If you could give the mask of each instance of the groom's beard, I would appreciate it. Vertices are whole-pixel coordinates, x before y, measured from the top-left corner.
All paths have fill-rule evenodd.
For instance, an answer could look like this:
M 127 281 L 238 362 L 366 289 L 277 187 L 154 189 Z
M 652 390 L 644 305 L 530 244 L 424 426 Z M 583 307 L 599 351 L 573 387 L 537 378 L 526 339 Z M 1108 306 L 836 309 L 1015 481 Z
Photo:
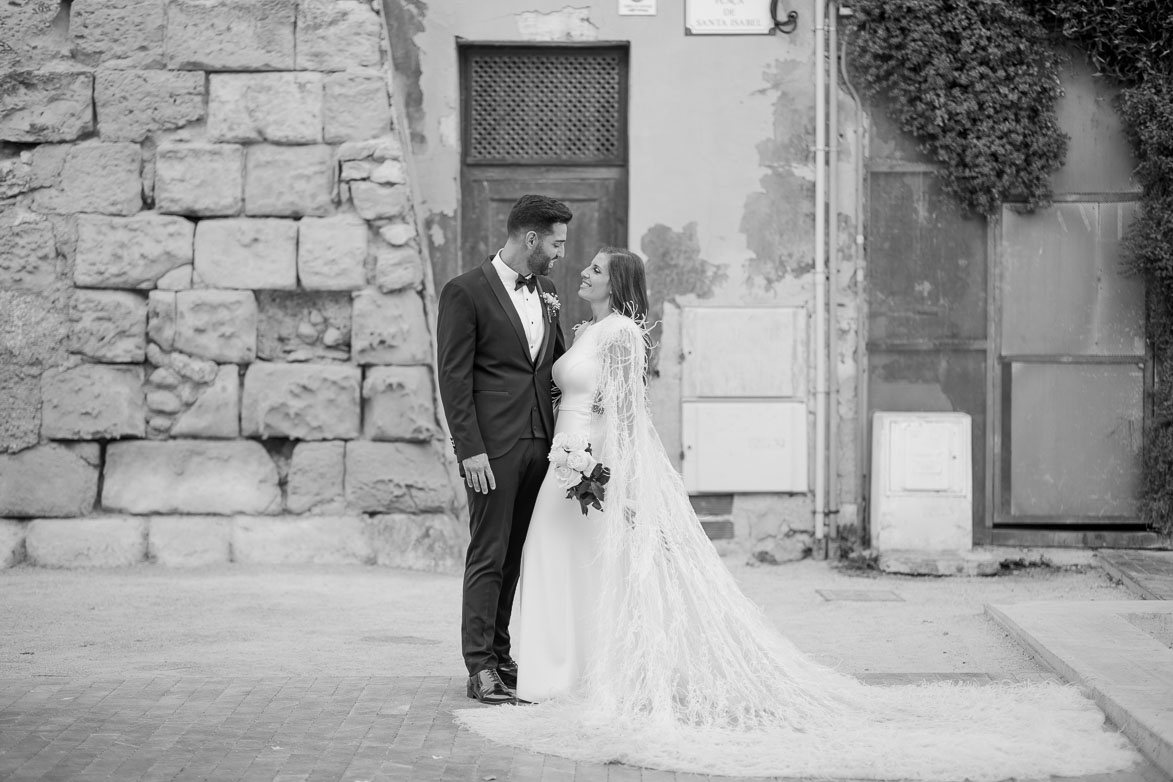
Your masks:
M 528 256 L 526 260 L 527 267 L 532 273 L 544 276 L 549 274 L 556 256 L 548 256 L 540 245 L 534 247 Z

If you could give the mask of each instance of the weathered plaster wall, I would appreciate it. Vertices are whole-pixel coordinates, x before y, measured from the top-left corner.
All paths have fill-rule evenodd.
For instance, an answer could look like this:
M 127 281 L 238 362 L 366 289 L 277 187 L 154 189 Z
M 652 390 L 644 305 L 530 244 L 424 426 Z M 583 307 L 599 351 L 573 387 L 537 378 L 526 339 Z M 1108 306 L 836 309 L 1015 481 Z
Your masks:
M 562 0 L 384 0 L 389 20 L 401 20 L 393 35 L 399 100 L 408 119 L 429 250 L 439 278 L 459 268 L 459 92 L 456 41 L 630 41 L 628 245 L 646 257 L 654 312 L 663 320 L 653 398 L 657 425 L 672 458 L 680 456 L 680 307 L 701 306 L 811 306 L 814 238 L 814 80 L 812 3 L 792 3 L 802 14 L 797 32 L 788 36 L 686 36 L 681 2 L 661 2 L 656 17 L 620 17 L 614 2 L 566 2 Z M 841 487 L 845 502 L 854 502 L 856 300 L 846 297 L 840 311 L 838 368 L 841 390 Z M 856 287 L 850 258 L 854 188 L 849 141 L 854 115 L 849 101 L 844 101 L 840 217 L 844 221 L 842 293 L 853 298 Z M 761 496 L 749 503 L 738 533 L 753 537 L 768 536 L 785 502 L 779 496 L 763 504 Z M 740 348 L 770 361 L 770 340 L 748 338 Z M 808 346 L 808 366 L 813 367 L 809 331 L 797 337 Z

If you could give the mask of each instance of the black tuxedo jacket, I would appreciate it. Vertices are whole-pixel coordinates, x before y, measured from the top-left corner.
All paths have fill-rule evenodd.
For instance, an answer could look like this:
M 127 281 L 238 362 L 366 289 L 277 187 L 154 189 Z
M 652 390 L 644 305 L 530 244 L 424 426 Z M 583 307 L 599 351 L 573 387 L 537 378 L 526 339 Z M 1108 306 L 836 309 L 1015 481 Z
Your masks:
M 551 396 L 553 363 L 565 350 L 564 338 L 556 312 L 551 319 L 549 307 L 542 305 L 546 318 L 544 338 L 535 360 L 531 361 L 522 321 L 489 258 L 484 264 L 450 280 L 441 291 L 438 310 L 437 337 L 439 389 L 458 461 L 483 453 L 494 459 L 510 450 L 522 436 L 530 434 L 532 412 L 536 407 L 549 437 L 555 430 Z M 556 294 L 553 282 L 548 277 L 538 276 L 539 291 Z

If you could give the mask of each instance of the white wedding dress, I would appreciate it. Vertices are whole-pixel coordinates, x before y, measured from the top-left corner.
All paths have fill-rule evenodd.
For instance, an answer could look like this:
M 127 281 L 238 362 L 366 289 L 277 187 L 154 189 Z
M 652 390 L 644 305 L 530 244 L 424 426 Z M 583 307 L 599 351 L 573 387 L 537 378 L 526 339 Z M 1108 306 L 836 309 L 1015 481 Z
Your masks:
M 972 685 L 942 682 L 911 686 L 869 686 L 811 660 L 771 626 L 759 609 L 742 594 L 701 528 L 684 488 L 651 424 L 644 381 L 646 362 L 644 332 L 636 322 L 614 313 L 581 333 L 553 370 L 563 394 L 556 431 L 587 431 L 596 456 L 612 470 L 603 511 L 584 516 L 548 474 L 539 494 L 525 548 L 513 627 L 519 697 L 541 703 L 458 709 L 456 719 L 474 732 L 501 743 L 581 761 L 608 762 L 703 774 L 854 779 L 987 780 L 1085 775 L 1127 769 L 1139 759 L 1129 742 L 1105 724 L 1102 713 L 1075 688 L 1056 684 Z

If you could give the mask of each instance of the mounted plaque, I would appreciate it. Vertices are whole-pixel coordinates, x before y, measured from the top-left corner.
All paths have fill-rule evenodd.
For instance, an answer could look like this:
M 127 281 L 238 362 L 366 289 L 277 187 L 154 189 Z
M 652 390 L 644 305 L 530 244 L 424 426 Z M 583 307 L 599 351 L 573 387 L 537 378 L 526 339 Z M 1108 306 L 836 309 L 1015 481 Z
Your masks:
M 775 24 L 771 16 L 769 0 L 685 0 L 685 21 L 686 33 L 690 35 L 767 35 L 773 32 Z

